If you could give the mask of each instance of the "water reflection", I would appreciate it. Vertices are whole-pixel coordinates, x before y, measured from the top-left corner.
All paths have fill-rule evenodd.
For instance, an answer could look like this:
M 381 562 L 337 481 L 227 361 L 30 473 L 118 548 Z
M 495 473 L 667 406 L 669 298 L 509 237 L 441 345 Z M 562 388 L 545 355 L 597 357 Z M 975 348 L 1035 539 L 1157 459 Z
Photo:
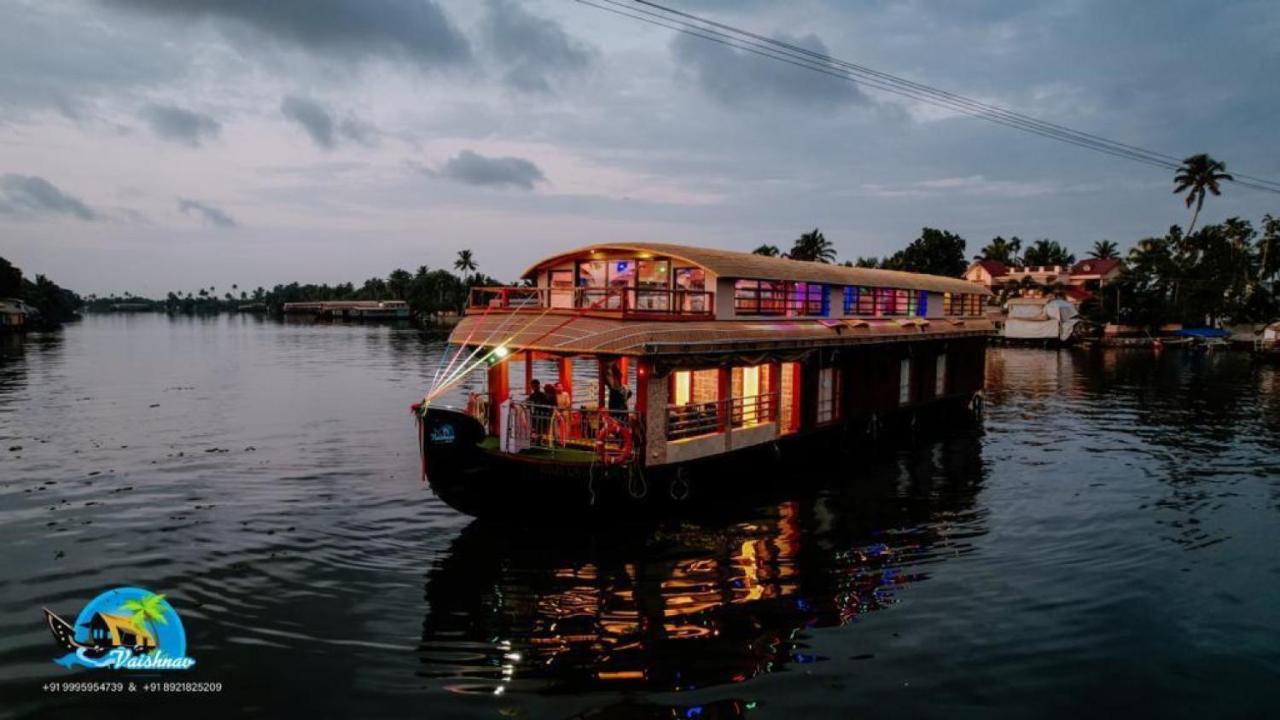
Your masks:
M 847 625 L 898 602 L 905 587 L 929 578 L 931 563 L 971 552 L 970 539 L 986 532 L 974 502 L 983 473 L 977 439 L 966 438 L 921 448 L 873 465 L 865 476 L 834 483 L 831 490 L 725 513 L 720 517 L 677 521 L 589 535 L 522 530 L 475 522 L 465 529 L 427 577 L 426 597 L 430 610 L 424 622 L 420 654 L 424 673 L 457 692 L 567 691 L 645 689 L 684 690 L 743 681 L 761 674 L 822 660 L 805 647 L 805 629 Z

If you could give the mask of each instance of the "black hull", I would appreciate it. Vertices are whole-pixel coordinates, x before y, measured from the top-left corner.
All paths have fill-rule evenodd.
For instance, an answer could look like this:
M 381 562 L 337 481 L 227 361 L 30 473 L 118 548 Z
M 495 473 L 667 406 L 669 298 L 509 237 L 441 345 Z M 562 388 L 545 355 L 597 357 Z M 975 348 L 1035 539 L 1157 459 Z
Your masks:
M 822 469 L 854 462 L 855 456 L 970 427 L 981 408 L 974 408 L 969 398 L 952 397 L 905 409 L 885 418 L 856 417 L 842 423 L 713 456 L 653 467 L 565 462 L 494 452 L 477 446 L 485 432 L 478 422 L 460 413 L 432 408 L 424 420 L 422 438 L 426 477 L 434 493 L 448 505 L 468 515 L 533 522 L 560 519 L 605 519 L 698 510 L 755 499 L 784 487 L 791 489 L 806 482 L 820 483 L 824 474 L 800 472 L 806 468 Z M 443 424 L 454 428 L 443 433 L 448 442 L 439 443 Z

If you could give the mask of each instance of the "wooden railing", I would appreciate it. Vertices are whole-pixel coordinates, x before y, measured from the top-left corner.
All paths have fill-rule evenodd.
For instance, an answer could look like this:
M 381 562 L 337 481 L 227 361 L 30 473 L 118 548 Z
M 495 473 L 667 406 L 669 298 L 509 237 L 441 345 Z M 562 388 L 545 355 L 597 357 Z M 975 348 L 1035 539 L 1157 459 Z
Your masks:
M 714 317 L 714 292 L 666 288 L 629 287 L 621 288 L 544 288 L 510 286 L 506 287 L 476 287 L 471 289 L 468 311 L 513 311 L 543 309 L 605 313 L 635 318 L 690 319 L 708 319 Z

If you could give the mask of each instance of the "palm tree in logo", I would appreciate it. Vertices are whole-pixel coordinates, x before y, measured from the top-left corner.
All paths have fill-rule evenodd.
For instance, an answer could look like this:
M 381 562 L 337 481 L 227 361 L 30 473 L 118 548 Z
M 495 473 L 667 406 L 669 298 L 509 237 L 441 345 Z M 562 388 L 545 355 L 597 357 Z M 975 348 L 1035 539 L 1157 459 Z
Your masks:
M 143 596 L 140 601 L 131 599 L 122 604 L 122 609 L 132 611 L 131 622 L 137 627 L 144 628 L 148 630 L 153 638 L 158 638 L 154 623 L 167 625 L 166 613 L 169 609 L 164 594 L 156 594 L 152 593 Z

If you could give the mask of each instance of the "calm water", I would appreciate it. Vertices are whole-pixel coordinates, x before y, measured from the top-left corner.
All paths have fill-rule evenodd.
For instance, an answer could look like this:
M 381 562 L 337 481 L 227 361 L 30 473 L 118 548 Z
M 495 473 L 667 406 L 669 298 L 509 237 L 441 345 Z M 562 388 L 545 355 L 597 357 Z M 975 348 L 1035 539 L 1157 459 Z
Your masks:
M 151 315 L 91 318 L 60 333 L 0 341 L 0 716 L 59 716 L 130 704 L 195 716 L 512 717 L 809 717 L 1275 716 L 1280 703 L 1280 373 L 1239 354 L 991 350 L 986 431 L 831 467 L 829 489 L 815 495 L 770 498 L 705 517 L 606 531 L 488 526 L 449 510 L 419 480 L 409 404 L 426 386 L 439 360 L 440 344 L 410 328 L 288 325 L 240 317 L 171 320 Z M 167 593 L 186 625 L 194 678 L 223 682 L 222 695 L 170 698 L 47 696 L 44 681 L 86 678 L 51 664 L 57 653 L 39 608 L 73 615 L 101 589 L 134 584 Z

